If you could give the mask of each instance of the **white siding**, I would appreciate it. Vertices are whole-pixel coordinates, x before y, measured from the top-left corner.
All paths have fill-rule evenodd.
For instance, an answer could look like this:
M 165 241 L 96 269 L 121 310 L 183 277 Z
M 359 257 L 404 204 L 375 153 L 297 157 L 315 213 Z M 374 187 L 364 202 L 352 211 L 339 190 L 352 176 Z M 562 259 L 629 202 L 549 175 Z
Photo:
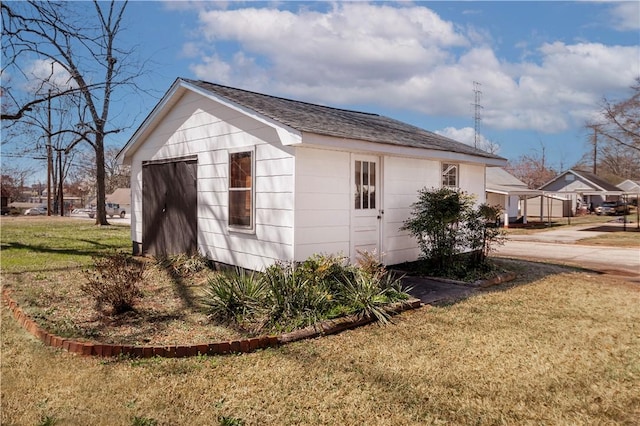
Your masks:
M 385 157 L 383 163 L 384 216 L 382 250 L 384 254 L 383 263 L 391 265 L 416 260 L 420 253 L 415 239 L 406 231 L 401 231 L 404 221 L 410 217 L 412 204 L 418 200 L 418 191 L 424 188 L 439 188 L 441 183 L 441 166 L 439 161 L 396 157 Z
M 485 165 L 469 164 L 464 163 L 460 164 L 459 177 L 459 188 L 463 191 L 476 196 L 476 203 L 479 204 L 485 203 L 486 199 L 485 184 Z
M 346 152 L 333 151 L 298 147 L 296 151 L 295 238 L 295 259 L 301 261 L 314 254 L 318 253 L 349 254 L 351 191 L 349 186 L 350 178 L 350 154 Z
M 294 159 L 291 153 L 293 149 L 282 146 L 274 129 L 237 111 L 202 97 L 192 92 L 187 92 L 148 136 L 134 156 L 132 163 L 132 240 L 142 243 L 142 192 L 142 161 L 174 158 L 198 154 L 198 247 L 201 252 L 216 261 L 253 269 L 260 269 L 278 259 L 293 259 L 293 219 Z M 228 150 L 255 149 L 254 189 L 255 193 L 255 233 L 236 232 L 228 229 Z

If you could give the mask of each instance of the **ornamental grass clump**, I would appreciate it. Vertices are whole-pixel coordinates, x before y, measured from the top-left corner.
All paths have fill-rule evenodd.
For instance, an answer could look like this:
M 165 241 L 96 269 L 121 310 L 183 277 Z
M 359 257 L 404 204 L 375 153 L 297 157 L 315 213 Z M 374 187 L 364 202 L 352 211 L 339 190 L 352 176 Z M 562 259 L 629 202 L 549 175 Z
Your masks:
M 359 259 L 361 267 L 353 268 L 350 274 L 344 274 L 336 300 L 348 308 L 350 312 L 360 317 L 375 318 L 382 324 L 388 324 L 391 319 L 391 314 L 388 308 L 390 304 L 408 299 L 408 290 L 402 287 L 402 278 L 386 270 L 383 265 L 372 261 L 374 257 L 367 255 Z
M 262 273 L 250 272 L 240 269 L 219 273 L 210 279 L 202 301 L 212 318 L 230 322 L 248 331 L 259 332 L 266 328 L 270 331 L 287 331 L 313 324 L 323 320 L 350 314 L 377 319 L 383 323 L 389 322 L 390 315 L 386 308 L 391 303 L 408 299 L 407 290 L 402 287 L 401 279 L 388 272 L 375 254 L 361 253 L 357 265 L 349 265 L 345 256 L 315 255 L 302 262 L 278 262 L 270 266 Z
M 264 270 L 263 278 L 267 289 L 266 308 L 269 313 L 269 322 L 273 327 L 287 329 L 310 325 L 325 318 L 332 305 L 332 296 L 326 281 L 322 280 L 316 281 L 309 273 L 292 262 L 278 262 Z
M 208 279 L 204 292 L 203 303 L 211 316 L 218 320 L 235 322 L 239 324 L 250 322 L 260 316 L 266 295 L 266 288 L 264 282 L 258 273 L 247 271 L 241 268 L 236 268 L 217 273 Z
M 105 306 L 109 306 L 114 314 L 118 314 L 133 310 L 136 302 L 142 295 L 139 286 L 143 279 L 145 268 L 144 263 L 127 254 L 118 252 L 100 257 L 93 256 L 94 268 L 84 271 L 87 282 L 81 285 L 81 290 L 94 299 L 99 310 L 103 310 Z

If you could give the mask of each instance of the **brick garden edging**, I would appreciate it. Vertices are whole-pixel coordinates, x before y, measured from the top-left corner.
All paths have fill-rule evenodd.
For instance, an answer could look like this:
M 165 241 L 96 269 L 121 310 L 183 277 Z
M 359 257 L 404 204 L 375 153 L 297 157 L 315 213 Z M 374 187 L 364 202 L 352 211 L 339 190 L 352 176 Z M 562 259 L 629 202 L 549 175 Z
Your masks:
M 45 330 L 23 312 L 15 300 L 12 299 L 7 290 L 2 289 L 2 298 L 11 310 L 14 317 L 24 329 L 48 346 L 59 348 L 78 355 L 108 357 L 124 355 L 140 358 L 163 357 L 188 357 L 200 355 L 210 355 L 234 353 L 246 353 L 303 339 L 338 333 L 347 329 L 353 328 L 375 321 L 371 318 L 353 316 L 324 321 L 313 326 L 276 336 L 266 336 L 221 342 L 191 345 L 138 346 L 81 342 L 51 334 Z M 407 301 L 394 304 L 386 309 L 390 314 L 396 314 L 405 310 L 418 308 L 422 305 L 418 299 L 411 299 Z

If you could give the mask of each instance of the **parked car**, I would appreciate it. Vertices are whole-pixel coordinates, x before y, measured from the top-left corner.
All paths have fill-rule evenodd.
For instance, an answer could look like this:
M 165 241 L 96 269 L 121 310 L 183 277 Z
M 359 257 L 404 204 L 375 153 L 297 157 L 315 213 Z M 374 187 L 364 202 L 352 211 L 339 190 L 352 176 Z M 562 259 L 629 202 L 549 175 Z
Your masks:
M 629 208 L 624 202 L 620 201 L 605 201 L 596 211 L 598 215 L 620 215 L 629 213 Z
M 120 216 L 121 218 L 125 218 L 126 212 L 124 209 L 120 208 L 119 204 L 115 203 L 106 203 L 105 206 L 107 215 L 112 218 L 114 216 Z M 96 209 L 97 208 L 93 207 L 89 210 L 88 214 L 90 218 L 94 218 L 96 215 Z
M 36 206 L 38 207 L 33 207 L 26 210 L 25 209 L 24 215 L 34 216 L 39 215 L 46 215 L 47 213 L 47 207 L 43 206 Z

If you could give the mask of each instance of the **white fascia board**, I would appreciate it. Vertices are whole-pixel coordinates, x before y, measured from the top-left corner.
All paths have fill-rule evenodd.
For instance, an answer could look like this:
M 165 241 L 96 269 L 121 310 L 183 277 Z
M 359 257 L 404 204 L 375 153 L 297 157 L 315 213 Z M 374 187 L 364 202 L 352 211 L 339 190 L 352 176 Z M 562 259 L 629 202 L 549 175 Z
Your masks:
M 487 187 L 486 192 L 496 193 L 504 195 L 523 196 L 535 196 L 543 194 L 543 191 L 539 190 L 521 189 L 502 189 Z
M 497 166 L 502 167 L 506 166 L 507 160 L 484 157 L 461 153 L 388 144 L 352 139 L 334 137 L 304 132 L 302 135 L 302 145 L 306 146 L 352 152 L 369 153 L 381 154 L 395 156 L 447 161 L 465 163 L 483 164 L 487 166 Z
M 190 90 L 229 108 L 237 111 L 251 118 L 275 129 L 282 144 L 285 145 L 292 145 L 302 143 L 302 134 L 297 130 L 270 118 L 242 105 L 236 103 L 224 97 L 220 96 L 196 86 L 190 84 L 186 82 L 182 82 L 186 88 Z

